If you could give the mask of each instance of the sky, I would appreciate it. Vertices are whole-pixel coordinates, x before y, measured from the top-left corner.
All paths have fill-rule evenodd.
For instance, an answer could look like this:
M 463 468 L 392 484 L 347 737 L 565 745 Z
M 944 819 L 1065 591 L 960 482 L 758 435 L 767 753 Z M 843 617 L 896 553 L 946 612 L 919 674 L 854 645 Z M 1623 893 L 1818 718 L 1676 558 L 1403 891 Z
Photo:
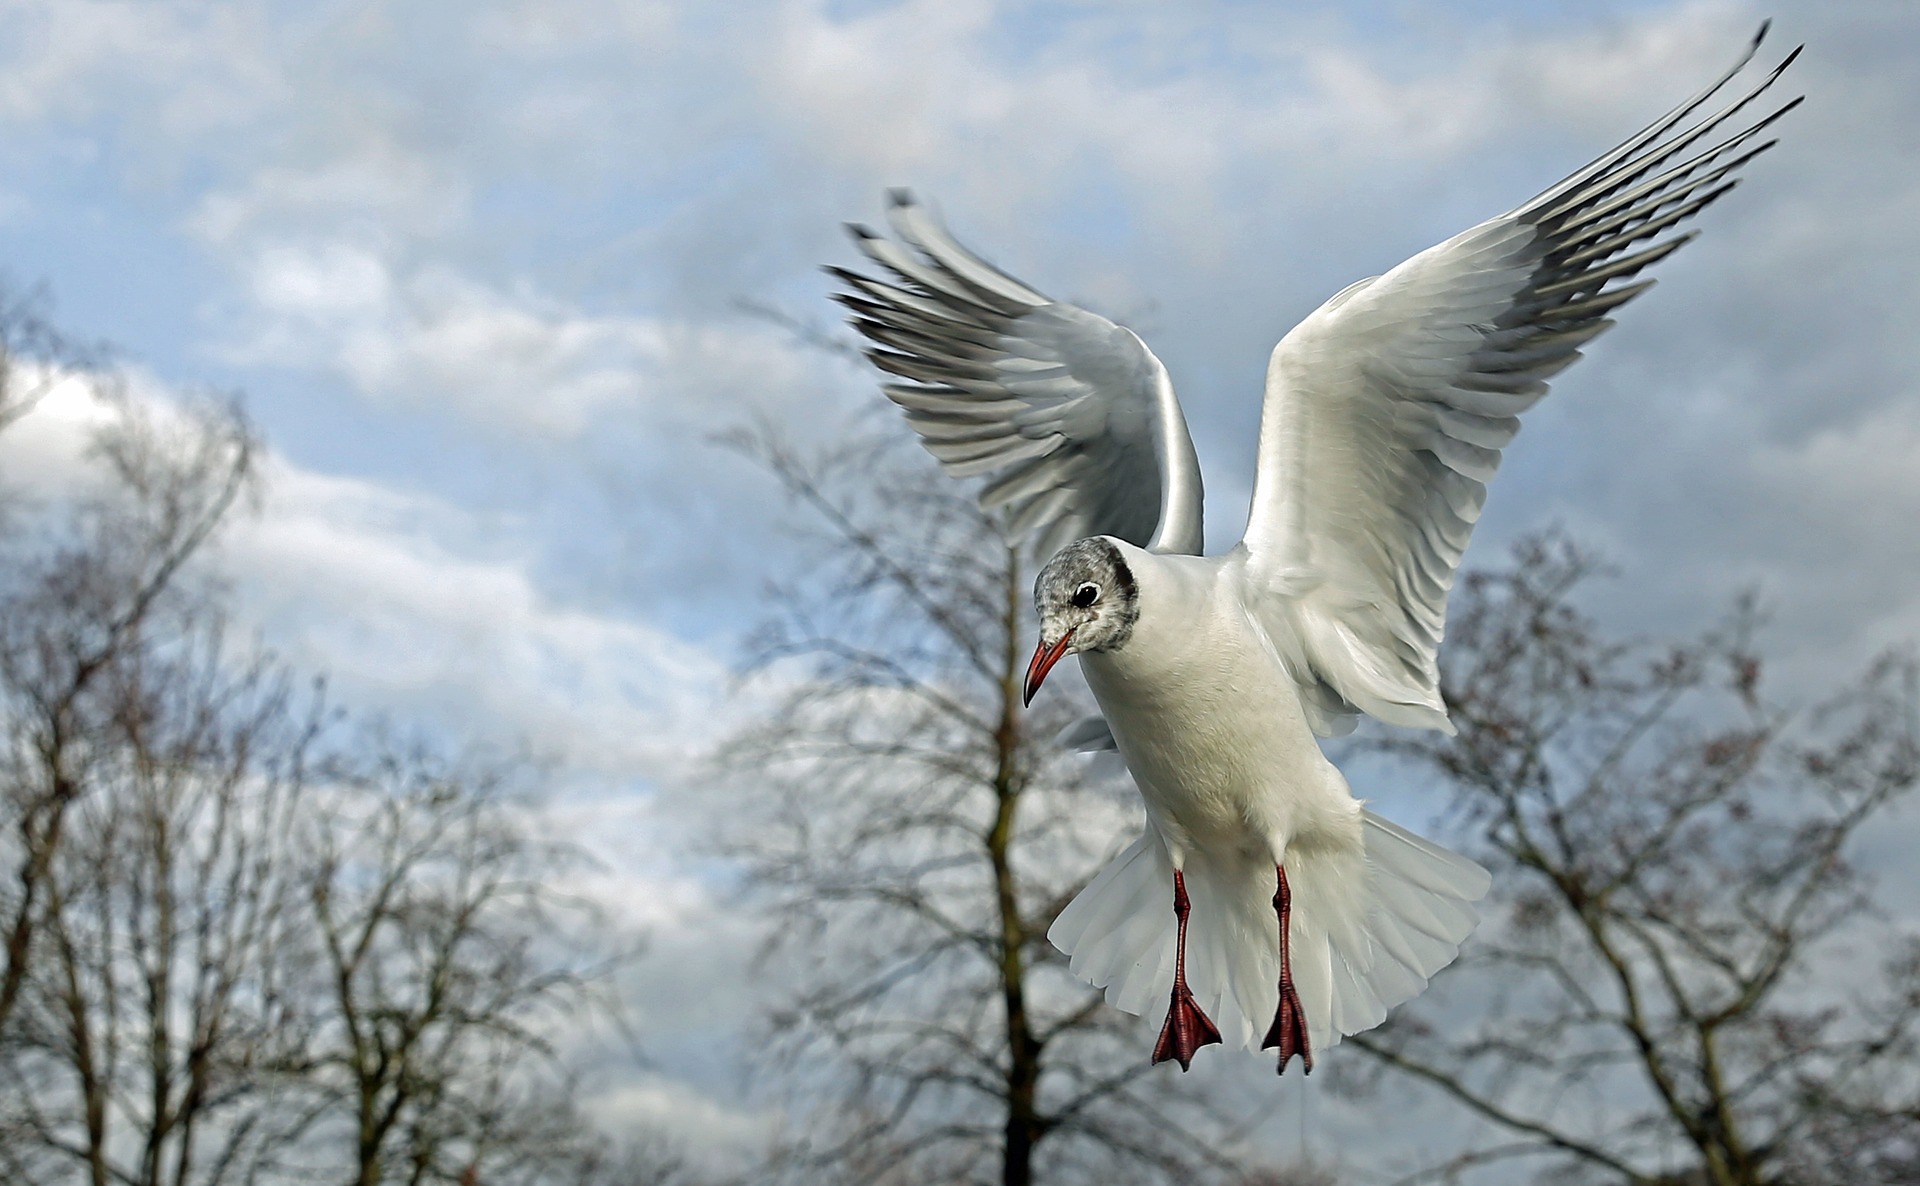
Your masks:
M 704 752 L 757 708 L 731 680 L 767 586 L 793 558 L 772 484 L 712 438 L 758 417 L 826 442 L 878 402 L 873 375 L 754 309 L 829 330 L 836 317 L 819 264 L 857 262 L 840 225 L 880 220 L 885 188 L 905 184 L 934 199 L 960 238 L 1034 286 L 1133 324 L 1170 368 L 1207 474 L 1209 545 L 1228 548 L 1244 525 L 1264 361 L 1278 336 L 1330 294 L 1541 190 L 1716 75 L 1771 16 L 1770 55 L 1807 43 L 1782 92 L 1810 96 L 1744 184 L 1698 221 L 1703 231 L 1529 417 L 1494 487 L 1469 563 L 1491 563 L 1517 535 L 1556 523 L 1608 554 L 1620 572 L 1589 600 L 1604 621 L 1649 633 L 1701 626 L 1744 588 L 1761 593 L 1778 690 L 1812 699 L 1887 646 L 1920 638 L 1920 385 L 1910 344 L 1920 315 L 1920 9 L 1902 0 L 1713 0 L 1258 2 L 914 0 L 192 2 L 0 1 L 0 269 L 18 289 L 44 283 L 64 330 L 114 344 L 146 399 L 240 390 L 271 446 L 268 501 L 220 544 L 253 623 L 296 664 L 328 672 L 341 700 L 556 755 L 570 818 L 601 847 L 608 883 L 653 941 L 631 988 L 642 1010 L 674 997 L 700 1002 L 607 1099 L 609 1114 L 661 1117 L 703 1152 L 741 1146 L 770 1122 L 723 1042 L 752 1004 L 742 959 L 753 934 L 681 834 Z M 73 457 L 89 408 L 54 399 L 0 442 L 15 475 L 34 458 Z

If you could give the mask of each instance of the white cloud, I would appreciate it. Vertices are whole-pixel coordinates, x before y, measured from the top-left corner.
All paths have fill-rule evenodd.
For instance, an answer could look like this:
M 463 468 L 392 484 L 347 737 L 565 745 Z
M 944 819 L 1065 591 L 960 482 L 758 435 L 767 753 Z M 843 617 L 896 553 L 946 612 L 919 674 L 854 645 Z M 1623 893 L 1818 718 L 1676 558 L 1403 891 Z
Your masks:
M 731 1101 L 719 1100 L 677 1078 L 665 1075 L 650 1075 L 596 1097 L 590 1113 L 611 1133 L 666 1133 L 688 1155 L 713 1173 L 738 1173 L 752 1170 L 751 1151 L 766 1145 L 777 1129 L 777 1114 L 742 1109 Z
M 640 45 L 663 51 L 675 38 L 682 13 L 670 0 L 522 0 L 492 7 L 474 18 L 472 37 L 476 45 L 512 58 L 538 60 L 571 59 L 584 49 L 607 44 L 626 46 Z
M 737 317 L 720 322 L 588 313 L 526 290 L 502 293 L 443 266 L 427 266 L 401 276 L 374 250 L 338 242 L 267 247 L 256 254 L 250 289 L 257 315 L 251 336 L 222 350 L 230 361 L 274 368 L 307 367 L 338 373 L 367 398 L 382 404 L 436 408 L 490 428 L 568 439 L 606 421 L 658 416 L 710 426 L 736 418 L 752 403 L 778 404 L 821 384 L 821 360 L 796 349 L 780 329 Z M 733 406 L 713 403 L 715 394 L 737 397 Z
M 241 589 L 240 613 L 301 670 L 326 675 L 352 707 L 430 713 L 457 735 L 528 746 L 556 757 L 574 776 L 590 775 L 627 790 L 684 777 L 727 726 L 728 672 L 717 657 L 643 621 L 558 603 L 530 573 L 534 551 L 511 524 L 479 520 L 452 504 L 362 480 L 313 473 L 270 454 L 263 463 L 268 493 L 257 515 L 236 514 L 220 537 L 212 559 Z M 89 479 L 88 449 L 94 433 L 118 414 L 83 375 L 56 384 L 42 402 L 0 437 L 8 483 L 45 501 L 82 487 Z M 173 414 L 171 400 L 152 380 L 136 375 L 124 395 L 161 418 Z
M 243 579 L 248 608 L 267 624 L 269 638 L 308 668 L 322 670 L 355 701 L 431 712 L 467 733 L 559 755 L 565 769 L 628 781 L 672 777 L 714 737 L 713 701 L 724 693 L 725 669 L 711 655 L 643 623 L 556 604 L 529 577 L 526 554 L 507 537 L 479 554 L 459 550 L 444 538 L 485 536 L 451 507 L 358 481 L 304 473 L 279 462 L 270 468 L 268 509 L 258 519 L 236 524 L 223 544 L 223 558 Z
M 461 225 L 470 199 L 465 182 L 427 154 L 412 150 L 376 123 L 346 143 L 326 143 L 321 159 L 304 167 L 271 165 L 257 169 L 239 185 L 207 193 L 186 225 L 206 245 L 242 255 L 291 227 L 317 227 L 334 236 L 349 228 L 357 241 L 390 249 L 415 240 L 431 239 Z
M 783 127 L 779 142 L 791 158 L 897 181 L 937 179 L 953 205 L 1014 235 L 1032 236 L 1035 220 L 1069 219 L 1105 186 L 1158 236 L 1172 233 L 1186 267 L 1244 268 L 1249 238 L 1272 239 L 1260 226 L 1338 214 L 1360 186 L 1433 167 L 1459 170 L 1461 158 L 1540 143 L 1544 134 L 1591 140 L 1594 151 L 1653 114 L 1735 53 L 1755 23 L 1731 3 L 1688 3 L 1625 25 L 1462 37 L 1443 54 L 1408 56 L 1338 21 L 1270 7 L 1203 6 L 1134 13 L 1125 25 L 1095 7 L 1061 20 L 1045 38 L 1012 53 L 1022 18 L 1005 5 L 900 3 L 845 17 L 820 0 L 791 0 L 775 6 L 770 37 L 743 45 L 765 115 Z M 1219 62 L 1212 47 L 1219 37 L 1234 40 L 1234 59 Z M 1317 238 L 1327 227 L 1301 224 L 1289 238 Z
M 1795 441 L 1756 442 L 1730 492 L 1730 503 L 1749 497 L 1760 511 L 1761 530 L 1738 532 L 1736 539 L 1712 552 L 1703 570 L 1717 563 L 1755 581 L 1775 620 L 1774 633 L 1786 635 L 1798 644 L 1786 677 L 1801 684 L 1800 700 L 1863 665 L 1870 655 L 1884 648 L 1920 642 L 1920 537 L 1913 526 L 1920 523 L 1920 388 L 1910 388 L 1905 399 L 1881 404 L 1846 422 L 1822 427 Z
M 193 137 L 228 128 L 250 116 L 282 90 L 265 48 L 272 39 L 257 7 L 134 0 L 74 0 L 53 4 L 13 0 L 0 6 L 0 18 L 13 51 L 0 58 L 0 121 L 22 124 L 80 119 L 105 111 L 131 115 L 172 136 Z
M 6 460 L 0 472 L 8 486 L 34 497 L 45 497 L 72 488 L 87 478 L 81 461 L 95 433 L 114 419 L 113 407 L 98 398 L 98 391 L 84 375 L 62 375 L 37 364 L 8 360 L 21 369 L 9 377 L 12 397 L 20 398 L 19 393 L 43 389 L 43 394 L 23 416 L 9 423 L 4 433 L 0 433 L 0 456 Z
M 266 249 L 259 254 L 252 291 L 256 301 L 266 309 L 316 320 L 374 315 L 386 313 L 393 303 L 393 286 L 383 263 L 373 253 L 336 243 L 320 250 L 303 250 L 285 246 Z

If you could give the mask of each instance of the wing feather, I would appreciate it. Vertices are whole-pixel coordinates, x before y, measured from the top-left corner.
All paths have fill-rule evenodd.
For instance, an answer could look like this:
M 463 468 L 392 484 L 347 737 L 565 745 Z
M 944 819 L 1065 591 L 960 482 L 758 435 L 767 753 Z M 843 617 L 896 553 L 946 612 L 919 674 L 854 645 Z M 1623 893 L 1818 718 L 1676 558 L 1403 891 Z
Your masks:
M 1743 58 L 1716 82 L 1534 199 L 1414 257 L 1386 274 L 1348 287 L 1307 318 L 1276 347 L 1269 370 L 1253 510 L 1244 544 L 1252 596 L 1259 617 L 1303 684 L 1321 732 L 1342 732 L 1361 710 L 1391 723 L 1451 730 L 1438 686 L 1437 658 L 1449 590 L 1505 447 L 1519 430 L 1518 416 L 1548 391 L 1548 380 L 1581 357 L 1581 348 L 1614 323 L 1605 316 L 1652 285 L 1638 276 L 1692 240 L 1697 232 L 1676 229 L 1736 186 L 1738 170 L 1776 142 L 1751 143 L 1802 100 L 1796 98 L 1756 119 L 1743 117 L 1791 64 L 1798 49 L 1733 101 L 1703 116 L 1701 109 L 1749 64 L 1767 30 L 1764 24 Z
M 1197 458 L 1164 367 L 1132 332 L 1083 309 L 1047 297 L 960 246 L 931 211 L 903 190 L 890 194 L 891 239 L 860 227 L 850 228 L 859 249 L 889 274 L 887 280 L 829 267 L 846 288 L 835 296 L 850 312 L 849 323 L 871 343 L 867 355 L 877 367 L 908 382 L 882 384 L 930 453 L 955 477 L 990 476 L 979 495 L 984 508 L 1002 512 L 1009 537 L 1043 556 L 1080 535 L 1107 534 L 1159 551 L 1198 553 L 1201 546 L 1201 485 Z

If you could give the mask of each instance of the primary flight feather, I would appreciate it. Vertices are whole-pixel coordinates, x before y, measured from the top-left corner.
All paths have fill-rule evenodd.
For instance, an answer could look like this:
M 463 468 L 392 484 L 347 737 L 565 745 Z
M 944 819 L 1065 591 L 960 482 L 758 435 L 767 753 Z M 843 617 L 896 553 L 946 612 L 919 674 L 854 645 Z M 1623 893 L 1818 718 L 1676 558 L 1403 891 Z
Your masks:
M 1242 542 L 1221 556 L 1202 557 L 1201 474 L 1167 370 L 1132 330 L 1035 290 L 964 248 L 906 191 L 890 195 L 892 239 L 855 226 L 855 241 L 886 277 L 832 268 L 874 363 L 897 379 L 883 387 L 936 458 L 956 477 L 986 477 L 981 503 L 1004 512 L 1011 536 L 1049 558 L 1035 585 L 1042 635 L 1027 676 L 1028 700 L 1062 656 L 1075 652 L 1104 715 L 1069 732 L 1080 749 L 1117 749 L 1146 801 L 1147 829 L 1064 910 L 1048 934 L 1078 972 L 1131 1013 L 1170 1002 L 1154 1058 L 1188 1063 L 1210 1041 L 1279 1048 L 1280 1068 L 1379 1023 L 1457 954 L 1490 882 L 1481 867 L 1362 809 L 1316 739 L 1349 731 L 1363 712 L 1391 724 L 1451 731 L 1436 668 L 1448 593 L 1499 461 L 1526 411 L 1623 305 L 1653 284 L 1639 275 L 1694 236 L 1677 228 L 1736 185 L 1740 168 L 1775 143 L 1760 136 L 1800 99 L 1759 115 L 1752 109 L 1799 51 L 1717 111 L 1707 106 L 1753 59 L 1766 26 L 1731 71 L 1631 138 L 1531 200 L 1336 294 L 1280 340 L 1268 366 L 1251 516 Z

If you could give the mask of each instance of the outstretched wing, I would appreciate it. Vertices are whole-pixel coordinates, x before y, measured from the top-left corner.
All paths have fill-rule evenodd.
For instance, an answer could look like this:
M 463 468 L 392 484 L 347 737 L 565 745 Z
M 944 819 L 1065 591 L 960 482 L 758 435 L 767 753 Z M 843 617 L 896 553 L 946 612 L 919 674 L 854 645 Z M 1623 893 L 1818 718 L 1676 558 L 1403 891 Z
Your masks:
M 1073 539 L 1106 533 L 1156 551 L 1198 554 L 1202 546 L 1201 481 L 1196 454 L 1165 368 L 1133 332 L 1074 305 L 1049 299 L 958 245 L 933 213 L 904 190 L 890 192 L 889 221 L 897 242 L 858 226 L 849 227 L 863 253 L 890 273 L 888 281 L 830 267 L 848 289 L 835 297 L 852 311 L 850 323 L 870 341 L 869 358 L 901 381 L 882 385 L 933 454 L 954 477 L 993 476 L 979 497 L 987 509 L 1005 508 L 1010 537 L 1044 556 Z
M 1437 658 L 1449 589 L 1504 448 L 1519 430 L 1518 415 L 1547 393 L 1547 380 L 1580 357 L 1580 347 L 1613 324 L 1606 315 L 1652 285 L 1652 279 L 1626 282 L 1694 237 L 1673 229 L 1734 187 L 1736 170 L 1774 143 L 1751 143 L 1799 99 L 1756 119 L 1744 114 L 1798 54 L 1798 49 L 1743 96 L 1711 115 L 1695 114 L 1751 60 L 1767 30 L 1764 25 L 1741 61 L 1711 86 L 1611 151 L 1510 213 L 1489 220 L 1333 297 L 1285 337 L 1270 360 L 1251 518 L 1246 536 L 1250 598 L 1302 684 L 1317 729 L 1344 733 L 1358 709 L 1393 723 L 1452 731 L 1438 688 Z

